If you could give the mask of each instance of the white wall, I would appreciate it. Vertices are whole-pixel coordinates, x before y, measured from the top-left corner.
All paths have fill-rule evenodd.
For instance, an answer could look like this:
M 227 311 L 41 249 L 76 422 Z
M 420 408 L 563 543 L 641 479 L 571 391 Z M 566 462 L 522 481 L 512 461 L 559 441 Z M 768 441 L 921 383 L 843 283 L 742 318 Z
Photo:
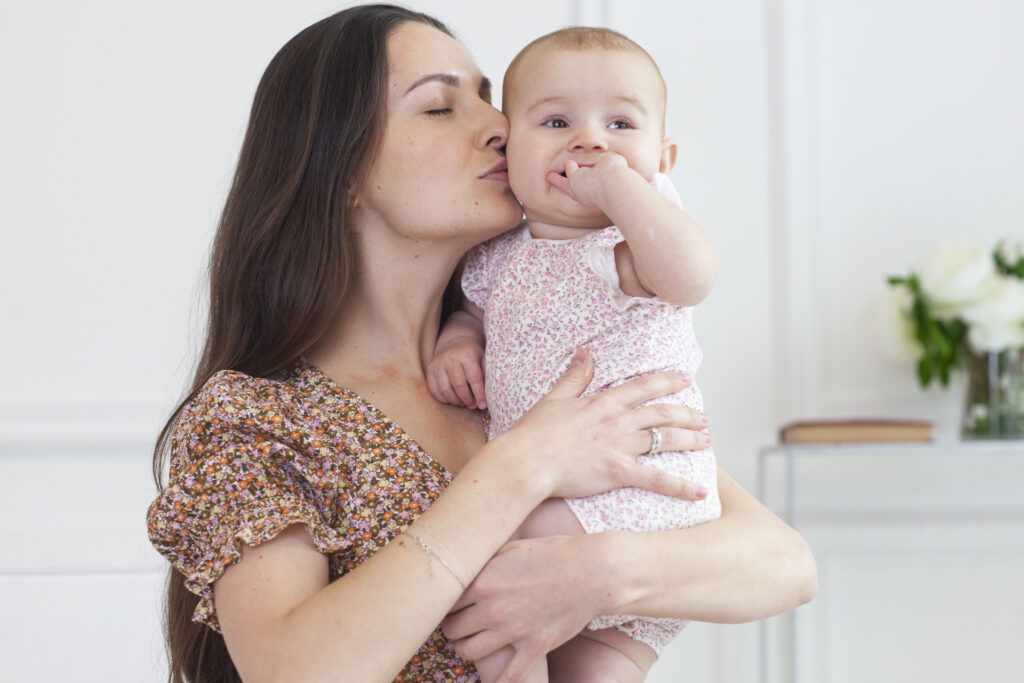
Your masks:
M 2 357 L 7 358 L 0 397 L 0 608 L 8 618 L 0 633 L 0 678 L 16 680 L 152 680 L 159 645 L 153 628 L 161 563 L 145 542 L 142 514 L 153 490 L 147 474 L 150 442 L 185 384 L 202 317 L 200 284 L 204 260 L 236 157 L 256 82 L 273 53 L 298 30 L 340 6 L 325 1 L 181 3 L 51 1 L 0 5 L 0 188 Z M 716 241 L 722 264 L 719 283 L 695 316 L 706 359 L 700 378 L 722 464 L 752 489 L 758 448 L 773 441 L 779 421 L 802 416 L 894 413 L 933 417 L 947 433 L 955 428 L 957 400 L 947 393 L 920 394 L 909 367 L 893 366 L 883 355 L 871 322 L 886 273 L 901 272 L 939 234 L 971 236 L 987 247 L 998 235 L 1024 235 L 1024 42 L 1024 5 L 1014 0 L 956 1 L 751 0 L 650 2 L 526 0 L 513 6 L 440 0 L 410 3 L 447 20 L 496 82 L 518 48 L 541 33 L 578 20 L 617 27 L 645 45 L 661 65 L 669 86 L 668 132 L 680 141 L 681 158 L 674 175 L 689 208 Z M 754 681 L 757 669 L 756 627 L 693 625 L 667 653 L 650 680 Z M 37 632 L 51 632 L 68 658 L 38 651 Z

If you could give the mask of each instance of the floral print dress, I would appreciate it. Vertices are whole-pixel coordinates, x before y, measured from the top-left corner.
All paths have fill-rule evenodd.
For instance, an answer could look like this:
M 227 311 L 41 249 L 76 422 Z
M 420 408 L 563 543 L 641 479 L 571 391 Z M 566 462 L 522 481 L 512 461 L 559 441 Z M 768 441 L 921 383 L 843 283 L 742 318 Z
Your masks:
M 228 566 L 239 560 L 241 544 L 257 545 L 271 539 L 290 524 L 304 524 L 319 551 L 328 556 L 330 581 L 345 575 L 403 531 L 438 497 L 453 477 L 397 425 L 356 394 L 336 384 L 316 367 L 301 361 L 271 378 L 255 378 L 233 370 L 216 373 L 184 408 L 172 438 L 169 482 L 147 511 L 148 532 L 154 547 L 184 576 L 186 586 L 201 598 L 193 618 L 219 631 L 212 586 Z M 395 681 L 453 681 L 463 683 L 480 680 L 472 664 L 462 661 L 438 628 L 407 665 Z
M 674 306 L 657 298 L 629 296 L 621 289 L 615 261 L 615 247 L 625 239 L 616 226 L 595 230 L 573 239 L 553 240 L 533 237 L 527 224 L 479 245 L 471 252 L 461 280 L 465 296 L 484 311 L 485 351 L 485 387 L 490 414 L 489 437 L 494 439 L 512 427 L 565 373 L 577 348 L 588 347 L 595 364 L 592 380 L 584 395 L 596 393 L 643 374 L 671 370 L 696 374 L 703 357 L 693 330 L 691 308 Z M 638 461 L 703 486 L 710 493 L 703 501 L 684 501 L 630 486 L 566 502 L 587 534 L 620 529 L 640 532 L 689 527 L 718 518 L 722 512 L 717 492 L 717 466 L 712 448 L 693 451 L 664 451 L 655 456 L 640 456 Z M 633 615 L 598 616 L 587 626 L 592 629 L 615 627 L 660 652 L 685 625 L 683 620 L 643 618 Z M 704 400 L 695 382 L 684 391 L 652 401 L 688 406 L 702 412 Z M 658 173 L 653 183 L 660 193 L 681 207 L 681 201 L 667 177 Z

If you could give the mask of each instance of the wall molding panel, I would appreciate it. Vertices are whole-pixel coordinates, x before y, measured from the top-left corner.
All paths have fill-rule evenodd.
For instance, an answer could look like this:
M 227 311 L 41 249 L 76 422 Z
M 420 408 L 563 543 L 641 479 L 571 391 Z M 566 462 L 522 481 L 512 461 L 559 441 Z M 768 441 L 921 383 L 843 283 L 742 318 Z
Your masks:
M 887 291 L 885 275 L 906 272 L 935 240 L 945 235 L 972 239 L 987 250 L 1002 236 L 1020 233 L 1020 210 L 991 218 L 991 206 L 1005 205 L 1005 197 L 1024 182 L 1024 168 L 1013 161 L 1024 147 L 1024 134 L 1008 115 L 985 115 L 1004 96 L 978 87 L 986 79 L 1024 92 L 1022 75 L 1006 68 L 1008 54 L 1024 60 L 1024 50 L 1011 37 L 1024 28 L 1024 9 L 1005 3 L 940 3 L 948 14 L 927 3 L 783 0 L 770 4 L 771 20 L 781 34 L 773 39 L 776 68 L 773 112 L 780 143 L 773 166 L 783 174 L 774 219 L 777 242 L 777 290 L 780 421 L 802 418 L 869 415 L 931 418 L 942 428 L 956 428 L 961 391 L 919 390 L 911 362 L 887 359 L 884 348 L 892 345 L 881 326 Z M 988 157 L 960 160 L 958 155 L 973 147 L 984 148 Z M 1024 96 L 1014 93 L 1006 104 L 1009 111 L 1024 111 Z M 964 223 L 964 212 L 977 214 L 977 222 Z M 996 19 L 1007 24 L 993 31 Z

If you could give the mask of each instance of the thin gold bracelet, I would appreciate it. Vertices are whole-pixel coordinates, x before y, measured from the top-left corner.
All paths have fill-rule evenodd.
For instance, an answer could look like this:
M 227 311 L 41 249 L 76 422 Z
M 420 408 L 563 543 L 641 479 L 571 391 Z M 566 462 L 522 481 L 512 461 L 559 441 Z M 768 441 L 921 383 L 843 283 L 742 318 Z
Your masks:
M 405 531 L 404 534 L 417 542 L 422 549 L 431 557 L 439 562 L 457 581 L 464 591 L 466 590 L 466 585 L 463 581 L 447 562 L 441 556 L 434 552 L 431 548 L 423 539 L 408 531 Z

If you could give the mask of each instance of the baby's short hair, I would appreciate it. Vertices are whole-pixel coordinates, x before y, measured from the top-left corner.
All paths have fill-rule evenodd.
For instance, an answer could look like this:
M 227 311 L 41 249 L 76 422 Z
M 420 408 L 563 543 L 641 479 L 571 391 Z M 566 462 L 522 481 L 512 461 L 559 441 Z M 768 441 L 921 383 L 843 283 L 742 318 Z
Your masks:
M 621 50 L 632 51 L 645 57 L 650 63 L 658 77 L 661 88 L 661 99 L 664 106 L 667 92 L 664 79 L 657 64 L 647 51 L 634 41 L 618 31 L 602 27 L 573 26 L 560 29 L 544 35 L 527 44 L 514 58 L 507 69 L 503 81 L 503 104 L 509 92 L 509 85 L 513 82 L 517 69 L 527 54 L 538 48 L 549 47 L 578 51 L 601 50 Z

